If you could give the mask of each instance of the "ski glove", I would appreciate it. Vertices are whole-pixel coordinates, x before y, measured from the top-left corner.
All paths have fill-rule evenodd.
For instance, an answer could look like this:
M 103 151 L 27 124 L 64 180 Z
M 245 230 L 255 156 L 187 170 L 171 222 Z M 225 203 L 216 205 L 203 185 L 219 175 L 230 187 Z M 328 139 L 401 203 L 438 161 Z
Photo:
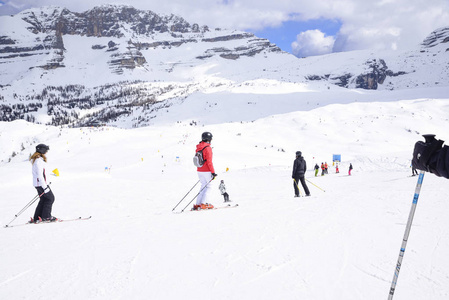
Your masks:
M 215 177 L 219 176 L 215 173 L 212 173 L 212 180 L 216 179 L 215 178 Z
M 419 141 L 415 144 L 413 155 L 412 164 L 414 168 L 432 173 L 438 176 L 449 178 L 449 147 L 445 146 L 442 148 L 444 141 L 435 139 L 435 135 L 429 135 L 423 135 L 426 141 L 425 142 Z

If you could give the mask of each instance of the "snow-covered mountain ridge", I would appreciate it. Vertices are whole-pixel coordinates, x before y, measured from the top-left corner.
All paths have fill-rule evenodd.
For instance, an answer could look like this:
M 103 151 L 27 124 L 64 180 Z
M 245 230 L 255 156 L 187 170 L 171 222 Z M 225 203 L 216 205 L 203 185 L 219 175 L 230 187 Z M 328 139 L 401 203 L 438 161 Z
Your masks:
M 97 124 L 108 124 L 123 127 L 137 127 L 150 125 L 166 118 L 168 112 L 179 106 L 183 110 L 192 110 L 183 103 L 205 98 L 206 105 L 216 105 L 214 94 L 229 93 L 229 98 L 245 101 L 250 97 L 252 103 L 276 101 L 280 92 L 287 103 L 280 112 L 274 104 L 273 114 L 311 108 L 309 104 L 298 100 L 306 96 L 308 100 L 323 105 L 322 92 L 328 92 L 326 97 L 332 97 L 334 91 L 355 95 L 353 89 L 386 90 L 398 90 L 449 86 L 448 28 L 442 28 L 430 34 L 423 44 L 404 52 L 387 51 L 375 53 L 368 51 L 355 51 L 300 59 L 280 50 L 277 46 L 248 32 L 216 28 L 212 29 L 205 25 L 192 24 L 177 15 L 164 16 L 122 5 L 103 5 L 79 14 L 57 6 L 26 10 L 14 16 L 0 16 L 0 120 L 7 121 L 23 119 L 33 122 L 56 125 L 68 124 L 77 126 Z M 240 114 L 250 119 L 258 116 L 250 107 Z M 350 101 L 364 101 L 358 92 L 358 98 Z M 234 115 L 231 109 L 220 113 Z M 427 92 L 421 92 L 419 97 L 427 97 Z M 192 118 L 203 118 L 192 114 Z
M 15 27 L 9 27 L 14 31 L 4 33 L 0 41 L 4 46 L 2 50 L 4 54 L 3 59 L 9 59 L 26 56 L 45 55 L 50 57 L 45 65 L 35 65 L 30 67 L 38 67 L 46 70 L 65 67 L 65 36 L 78 36 L 94 38 L 112 38 L 106 43 L 99 42 L 91 46 L 91 50 L 104 50 L 112 58 L 108 62 L 113 72 L 121 74 L 125 68 L 132 69 L 146 63 L 146 59 L 139 50 L 162 47 L 178 47 L 184 44 L 205 42 L 206 43 L 224 42 L 234 40 L 245 40 L 242 44 L 248 43 L 247 47 L 238 47 L 234 49 L 219 48 L 212 46 L 203 53 L 198 53 L 198 59 L 210 58 L 216 54 L 228 59 L 236 59 L 243 55 L 252 56 L 265 49 L 273 51 L 281 50 L 264 39 L 259 39 L 249 33 L 217 29 L 211 32 L 207 26 L 191 25 L 182 18 L 174 15 L 166 16 L 161 16 L 151 11 L 141 11 L 129 6 L 117 5 L 103 5 L 82 13 L 76 13 L 60 7 L 47 7 L 37 10 L 27 10 L 15 16 L 7 17 L 6 23 L 13 20 L 17 23 Z M 24 29 L 20 35 L 16 34 L 17 26 Z M 118 46 L 122 43 L 123 47 Z

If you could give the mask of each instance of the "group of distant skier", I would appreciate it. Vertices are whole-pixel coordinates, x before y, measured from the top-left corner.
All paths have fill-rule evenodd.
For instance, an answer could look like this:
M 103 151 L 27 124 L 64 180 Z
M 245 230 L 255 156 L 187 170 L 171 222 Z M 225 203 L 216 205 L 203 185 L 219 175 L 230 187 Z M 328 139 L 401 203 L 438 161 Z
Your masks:
M 59 220 L 51 214 L 55 197 L 47 182 L 46 171 L 47 153 L 51 147 L 44 144 L 40 144 L 36 146 L 36 151 L 30 158 L 32 165 L 33 184 L 37 191 L 40 200 L 36 208 L 34 216 L 30 222 L 36 223 L 44 221 L 51 222 Z M 425 143 L 420 141 L 416 143 L 413 154 L 412 165 L 413 169 L 416 169 L 429 172 L 441 177 L 449 178 L 449 146 L 443 146 L 444 141 L 436 140 L 434 135 L 427 135 Z M 213 135 L 209 132 L 203 132 L 201 141 L 196 147 L 196 154 L 200 152 L 204 163 L 196 169 L 201 187 L 196 200 L 193 210 L 206 209 L 210 209 L 214 206 L 208 202 L 208 193 L 210 189 L 209 183 L 217 177 L 213 164 L 213 155 L 211 145 Z M 305 176 L 307 168 L 306 162 L 302 155 L 301 151 L 297 151 L 293 166 L 292 177 L 294 181 L 294 189 L 295 197 L 298 197 L 300 193 L 298 185 L 301 184 L 305 192 L 305 196 L 311 195 L 306 183 Z M 229 195 L 222 179 L 219 188 L 225 202 L 229 202 Z M 327 173 L 327 163 L 321 164 L 322 176 Z M 316 177 L 319 169 L 318 163 L 314 167 Z M 347 174 L 350 175 L 353 168 L 351 163 Z
M 325 174 L 329 174 L 328 171 L 329 166 L 328 166 L 327 162 L 323 163 L 322 161 L 321 166 L 321 167 L 316 163 L 314 168 L 315 172 L 315 177 L 317 177 L 320 169 L 320 167 L 322 171 L 321 176 L 324 176 Z M 353 168 L 352 164 L 351 162 L 348 171 L 348 175 L 351 176 L 351 172 Z M 336 162 L 335 169 L 336 167 L 336 172 L 337 174 L 340 173 L 339 166 L 338 162 L 337 164 Z

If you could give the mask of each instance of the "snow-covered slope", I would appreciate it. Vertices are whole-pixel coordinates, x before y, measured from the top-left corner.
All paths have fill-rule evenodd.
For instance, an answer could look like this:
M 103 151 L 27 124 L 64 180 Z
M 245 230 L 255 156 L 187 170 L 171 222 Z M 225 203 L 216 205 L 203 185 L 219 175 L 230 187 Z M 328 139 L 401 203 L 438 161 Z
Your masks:
M 36 225 L 2 229 L 0 295 L 1 299 L 54 298 L 77 299 L 382 299 L 388 294 L 417 178 L 411 177 L 410 162 L 413 145 L 423 133 L 436 133 L 438 138 L 447 139 L 448 100 L 417 99 L 400 101 L 333 104 L 308 110 L 270 116 L 250 122 L 226 122 L 203 126 L 175 122 L 137 129 L 99 128 L 57 128 L 17 121 L 0 124 L 1 185 L 0 222 L 4 226 L 36 194 L 31 182 L 30 165 L 27 158 L 38 142 L 50 144 L 49 169 L 59 168 L 60 177 L 49 176 L 56 198 L 53 214 L 62 218 L 93 215 L 90 221 Z M 447 180 L 428 174 L 425 179 L 396 293 L 396 299 L 446 299 L 449 294 L 448 227 L 445 212 L 449 209 Z M 231 199 L 240 207 L 231 209 L 173 214 L 172 209 L 198 179 L 191 160 L 201 133 L 207 130 L 213 132 L 214 162 L 219 178 L 225 180 Z M 291 167 L 296 150 L 302 150 L 308 164 L 307 177 L 312 194 L 311 198 L 293 198 Z M 339 175 L 332 166 L 328 176 L 313 177 L 313 164 L 326 161 L 331 164 L 332 154 L 342 154 Z M 217 182 L 213 182 L 211 201 L 216 206 L 223 204 Z M 12 223 L 25 223 L 34 210 L 34 205 Z M 178 209 L 186 206 L 196 193 L 195 188 Z M 353 176 L 347 176 L 348 163 L 354 164 Z M 12 150 L 18 153 L 7 164 Z M 270 109 L 255 105 L 259 111 Z

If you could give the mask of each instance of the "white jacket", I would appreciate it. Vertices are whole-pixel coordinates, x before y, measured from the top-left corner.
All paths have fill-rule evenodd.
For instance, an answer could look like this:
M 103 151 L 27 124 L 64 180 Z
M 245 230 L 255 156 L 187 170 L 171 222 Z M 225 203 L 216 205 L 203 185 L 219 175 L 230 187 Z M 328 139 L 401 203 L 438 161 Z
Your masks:
M 43 189 L 47 189 L 46 175 L 45 171 L 47 163 L 42 159 L 44 158 L 40 157 L 35 160 L 35 161 L 32 165 L 33 185 L 36 187 L 42 187 Z
M 220 191 L 222 195 L 225 193 L 226 193 L 226 188 L 224 183 L 220 183 L 219 188 Z

